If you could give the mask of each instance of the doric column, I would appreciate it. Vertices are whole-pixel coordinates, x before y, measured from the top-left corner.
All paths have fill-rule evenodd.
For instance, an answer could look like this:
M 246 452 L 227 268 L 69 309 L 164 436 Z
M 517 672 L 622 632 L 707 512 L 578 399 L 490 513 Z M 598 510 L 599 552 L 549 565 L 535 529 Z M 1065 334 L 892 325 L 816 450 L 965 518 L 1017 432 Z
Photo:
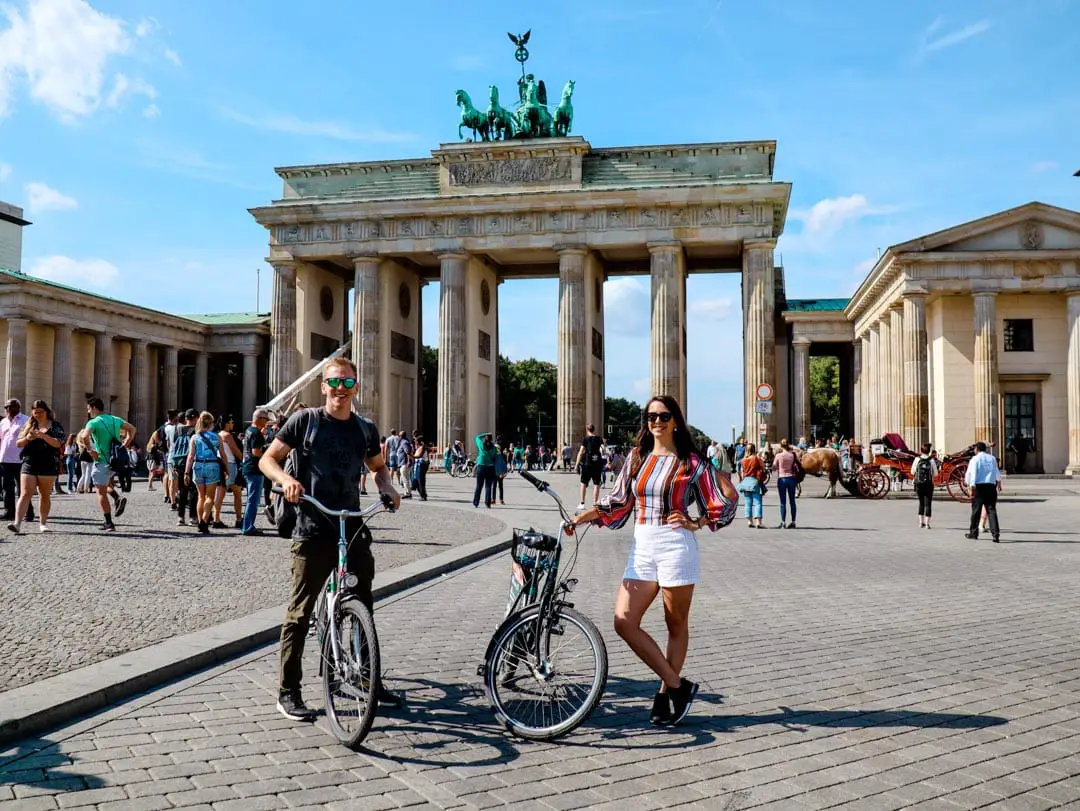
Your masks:
M 891 353 L 892 347 L 891 324 L 891 316 L 885 311 L 879 324 L 879 364 L 878 379 L 880 390 L 878 413 L 879 424 L 877 434 L 880 438 L 882 434 L 895 432 L 899 427 L 892 424 L 892 406 L 894 394 L 892 384 L 892 362 Z
M 70 434 L 78 425 L 72 418 L 72 361 L 73 329 L 67 324 L 53 325 L 54 337 L 52 388 L 52 410 Z
M 296 263 L 291 261 L 276 261 L 272 263 L 274 271 L 273 284 L 273 301 L 271 313 L 271 332 L 272 338 L 270 368 L 270 384 L 271 394 L 276 395 L 297 379 L 296 322 Z
M 462 253 L 440 254 L 440 296 L 438 357 L 437 422 L 437 441 L 440 447 L 446 447 L 457 439 L 465 440 L 465 431 L 467 407 L 466 380 L 467 369 L 466 312 L 466 272 L 467 256 Z
M 859 388 L 861 392 L 860 405 L 856 417 L 859 428 L 858 437 L 860 443 L 864 449 L 864 459 L 868 459 L 868 447 L 871 431 L 871 419 L 872 389 L 871 384 L 874 359 L 870 344 L 869 332 L 865 332 L 857 341 L 858 356 L 860 360 Z
M 680 398 L 685 377 L 683 345 L 684 323 L 684 301 L 681 293 L 682 287 L 681 246 L 677 244 L 650 245 L 651 297 L 651 387 L 650 396 L 664 394 Z M 687 404 L 683 401 L 679 404 L 685 409 Z
M 811 343 L 810 339 L 802 337 L 795 337 L 792 342 L 794 358 L 793 376 L 794 422 L 794 436 L 790 438 L 793 443 L 798 442 L 801 437 L 809 437 L 810 427 L 809 351 Z
M 242 396 L 242 409 L 243 413 L 239 418 L 240 423 L 250 420 L 257 405 L 258 389 L 258 361 L 260 352 L 258 347 L 242 349 L 243 363 Z
M 164 347 L 164 379 L 162 395 L 164 410 L 187 408 L 188 404 L 179 403 L 178 382 L 179 367 L 178 360 L 178 349 L 174 346 Z
M 23 411 L 28 413 L 30 409 L 27 400 L 26 384 L 27 376 L 27 350 L 29 318 L 7 318 L 8 332 L 6 351 L 6 390 L 5 399 L 12 398 L 18 399 L 22 403 Z
M 354 310 L 353 319 L 352 358 L 356 365 L 358 374 L 357 407 L 359 413 L 376 421 L 379 417 L 380 369 L 382 354 L 380 346 L 380 291 L 379 260 L 375 255 L 354 258 Z
M 110 407 L 110 398 L 112 394 L 112 365 L 113 361 L 112 344 L 113 340 L 111 335 L 100 333 L 96 333 L 95 338 L 94 378 L 93 382 L 94 394 L 102 400 L 108 411 Z
M 197 350 L 195 357 L 193 392 L 193 408 L 201 412 L 207 409 L 208 379 L 208 354 Z
M 867 406 L 868 415 L 867 430 L 868 441 L 881 435 L 880 410 L 882 400 L 881 389 L 881 354 L 880 349 L 881 343 L 880 326 L 877 322 L 869 326 L 868 333 L 868 342 L 869 350 L 867 368 L 868 373 Z
M 585 250 L 580 248 L 568 248 L 559 251 L 559 286 L 557 380 L 557 448 L 569 444 L 574 453 L 584 434 L 586 422 L 587 362 L 585 318 Z
M 154 423 L 156 422 L 150 395 L 150 379 L 148 367 L 148 343 L 143 340 L 132 340 L 129 382 L 130 388 L 129 420 L 133 423 L 144 444 L 149 439 L 156 427 Z
M 980 291 L 974 293 L 974 415 L 975 441 L 996 442 L 998 434 L 998 385 L 996 327 L 996 292 Z M 1000 454 L 1004 449 L 997 448 L 994 455 Z
M 1073 291 L 1067 294 L 1067 412 L 1069 460 L 1065 473 L 1072 476 L 1080 476 L 1080 291 Z
M 910 438 L 903 434 L 904 418 L 904 367 L 905 361 L 903 331 L 903 302 L 896 302 L 890 306 L 890 363 L 889 373 L 892 396 L 890 411 L 890 424 L 894 426 L 891 430 L 902 434 L 906 442 L 912 442 Z
M 765 382 L 776 389 L 775 356 L 775 271 L 773 257 L 775 240 L 744 240 L 743 254 L 744 356 L 745 429 L 748 440 L 754 441 L 759 436 L 758 423 L 766 423 L 768 441 L 776 441 L 776 415 L 755 415 L 756 388 Z
M 862 383 L 862 345 L 860 340 L 856 339 L 853 343 L 852 388 L 853 398 L 853 423 L 851 428 L 852 434 L 851 438 L 857 441 L 861 441 L 862 433 L 862 410 L 863 406 Z
M 928 354 L 926 320 L 926 291 L 907 291 L 903 297 L 904 381 L 904 437 L 913 449 L 918 449 L 929 440 L 928 379 Z

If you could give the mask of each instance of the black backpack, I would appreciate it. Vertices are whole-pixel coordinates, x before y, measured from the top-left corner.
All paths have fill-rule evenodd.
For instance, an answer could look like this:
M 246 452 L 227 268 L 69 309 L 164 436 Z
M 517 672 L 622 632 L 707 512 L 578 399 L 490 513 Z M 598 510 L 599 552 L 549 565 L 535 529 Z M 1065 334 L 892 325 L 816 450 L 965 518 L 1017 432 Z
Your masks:
M 924 485 L 932 483 L 932 462 L 930 458 L 920 458 L 917 462 L 914 478 L 915 485 Z
M 316 408 L 305 409 L 311 416 L 306 429 L 303 442 L 301 447 L 292 449 L 286 458 L 283 468 L 285 473 L 301 482 L 308 489 L 308 484 L 303 477 L 307 475 L 307 460 L 310 455 L 320 422 L 320 409 Z M 270 504 L 266 512 L 266 517 L 275 528 L 279 537 L 288 539 L 292 537 L 298 517 L 297 505 L 287 501 L 281 493 L 272 490 Z

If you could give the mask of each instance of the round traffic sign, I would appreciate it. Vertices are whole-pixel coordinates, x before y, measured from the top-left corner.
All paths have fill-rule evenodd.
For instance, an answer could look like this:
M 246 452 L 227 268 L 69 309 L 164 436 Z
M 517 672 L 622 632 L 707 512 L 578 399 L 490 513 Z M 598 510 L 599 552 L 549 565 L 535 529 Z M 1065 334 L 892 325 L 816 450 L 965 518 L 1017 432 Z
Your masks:
M 767 383 L 761 383 L 756 389 L 756 395 L 758 400 L 771 400 L 773 397 L 773 389 L 771 385 Z

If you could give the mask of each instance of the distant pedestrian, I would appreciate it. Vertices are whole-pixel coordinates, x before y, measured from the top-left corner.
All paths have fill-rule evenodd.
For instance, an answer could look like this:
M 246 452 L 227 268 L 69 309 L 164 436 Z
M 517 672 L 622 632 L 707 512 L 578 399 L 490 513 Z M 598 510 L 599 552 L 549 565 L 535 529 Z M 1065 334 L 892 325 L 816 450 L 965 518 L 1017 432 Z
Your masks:
M 2 470 L 2 484 L 4 496 L 4 521 L 15 521 L 17 498 L 20 494 L 21 478 L 21 450 L 17 444 L 20 433 L 29 421 L 29 417 L 21 412 L 21 402 L 13 397 L 4 404 L 5 416 L 0 422 L 0 470 Z M 26 516 L 27 520 L 34 520 L 32 505 Z
M 984 506 L 986 511 L 992 538 L 995 543 L 1000 542 L 1000 530 L 996 506 L 999 492 L 1001 488 L 1001 475 L 996 458 L 987 452 L 987 443 L 979 441 L 975 446 L 977 453 L 969 462 L 965 479 L 967 486 L 972 490 L 974 498 L 972 503 L 969 530 L 965 537 L 975 540 L 979 537 L 979 522 Z
M 940 469 L 940 465 L 930 443 L 925 443 L 920 450 L 920 455 L 912 465 L 912 476 L 918 501 L 918 512 L 920 523 L 920 528 L 931 529 L 932 504 L 935 487 L 934 483 Z
M 586 509 L 585 499 L 589 482 L 593 484 L 593 506 L 599 501 L 599 496 L 603 473 L 604 460 L 603 455 L 603 439 L 596 435 L 594 424 L 590 423 L 586 427 L 586 434 L 582 441 L 578 454 L 577 463 L 581 470 L 580 483 L 580 498 L 577 510 L 581 511 Z
M 749 528 L 763 529 L 763 504 L 765 467 L 762 460 L 756 452 L 756 447 L 752 444 L 747 444 L 740 468 L 741 478 L 737 488 L 745 497 L 744 516 L 748 523 Z
M 496 457 L 500 454 L 494 443 L 492 434 L 484 433 L 476 436 L 475 441 L 478 451 L 476 462 L 475 476 L 476 482 L 473 501 L 474 507 L 479 507 L 482 490 L 486 507 L 490 508 L 494 497 L 495 471 Z
M 422 435 L 418 432 L 414 432 L 413 439 L 415 448 L 412 453 L 411 458 L 410 489 L 415 492 L 421 501 L 427 501 L 426 477 L 429 466 L 429 451 Z
M 209 412 L 203 411 L 197 419 L 195 434 L 190 441 L 185 467 L 185 481 L 190 489 L 193 483 L 198 493 L 197 519 L 198 533 L 209 534 L 217 489 L 222 482 L 222 471 L 227 469 L 227 460 L 222 449 L 221 439 L 214 429 L 214 416 Z
M 67 491 L 71 493 L 75 492 L 79 475 L 79 451 L 76 439 L 75 434 L 69 434 L 65 442 L 63 451 L 65 467 L 67 474 Z
M 99 505 L 103 515 L 103 522 L 100 529 L 106 532 L 116 532 L 113 520 L 113 507 L 117 518 L 126 510 L 127 499 L 120 496 L 112 485 L 114 475 L 111 464 L 112 451 L 116 443 L 120 443 L 125 449 L 130 447 L 136 432 L 136 427 L 118 417 L 104 413 L 104 401 L 99 397 L 92 397 L 87 404 L 88 421 L 84 429 L 93 461 L 91 476 L 91 481 L 97 492 Z M 114 502 L 110 506 L 110 496 Z
M 28 512 L 33 494 L 37 491 L 39 498 L 39 528 L 42 533 L 48 531 L 47 521 L 50 513 L 52 489 L 57 476 L 61 450 L 65 437 L 64 427 L 53 420 L 53 414 L 44 401 L 38 400 L 33 403 L 30 417 L 19 434 L 17 445 L 21 450 L 20 495 L 17 505 L 15 519 L 7 528 L 18 535 L 23 520 Z
M 263 486 L 263 475 L 259 467 L 259 461 L 267 444 L 264 433 L 268 422 L 269 413 L 262 409 L 256 409 L 252 416 L 252 423 L 246 431 L 243 440 L 242 470 L 246 484 L 247 491 L 241 530 L 241 534 L 247 536 L 257 536 L 263 534 L 255 525 L 262 496 Z
M 796 528 L 797 513 L 796 500 L 796 491 L 799 462 L 797 456 L 790 447 L 788 440 L 785 438 L 780 441 L 781 451 L 774 457 L 771 469 L 777 473 L 777 489 L 780 501 L 780 514 L 781 520 L 778 528 L 783 529 L 787 528 L 792 529 Z M 790 502 L 791 522 L 787 524 L 786 515 L 788 502 Z

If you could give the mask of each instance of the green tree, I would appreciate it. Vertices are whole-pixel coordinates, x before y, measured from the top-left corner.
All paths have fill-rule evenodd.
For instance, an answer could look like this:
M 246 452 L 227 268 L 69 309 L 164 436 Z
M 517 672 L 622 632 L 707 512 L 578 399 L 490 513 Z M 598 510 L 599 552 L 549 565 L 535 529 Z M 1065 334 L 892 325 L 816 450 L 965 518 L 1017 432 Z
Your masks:
M 625 398 L 618 398 L 606 397 L 605 401 L 604 416 L 605 424 L 597 427 L 607 440 L 615 445 L 626 446 L 634 444 L 641 427 L 641 414 L 642 408 L 639 404 Z
M 554 444 L 555 436 L 557 371 L 554 364 L 534 359 L 527 359 L 515 362 L 500 355 L 498 366 L 498 398 L 499 402 L 496 431 L 504 440 L 532 444 L 537 443 L 539 434 L 545 443 Z
M 839 432 L 841 411 L 840 406 L 840 368 L 838 358 L 831 356 L 810 357 L 810 376 L 811 424 L 820 426 L 820 436 L 827 438 L 833 434 Z
M 693 439 L 699 450 L 704 451 L 710 446 L 713 441 L 711 437 L 695 426 L 690 424 L 688 428 Z
M 421 429 L 427 441 L 432 442 L 436 440 L 437 397 L 438 383 L 438 348 L 422 345 L 420 358 L 421 414 Z M 384 426 L 383 430 L 390 430 Z

